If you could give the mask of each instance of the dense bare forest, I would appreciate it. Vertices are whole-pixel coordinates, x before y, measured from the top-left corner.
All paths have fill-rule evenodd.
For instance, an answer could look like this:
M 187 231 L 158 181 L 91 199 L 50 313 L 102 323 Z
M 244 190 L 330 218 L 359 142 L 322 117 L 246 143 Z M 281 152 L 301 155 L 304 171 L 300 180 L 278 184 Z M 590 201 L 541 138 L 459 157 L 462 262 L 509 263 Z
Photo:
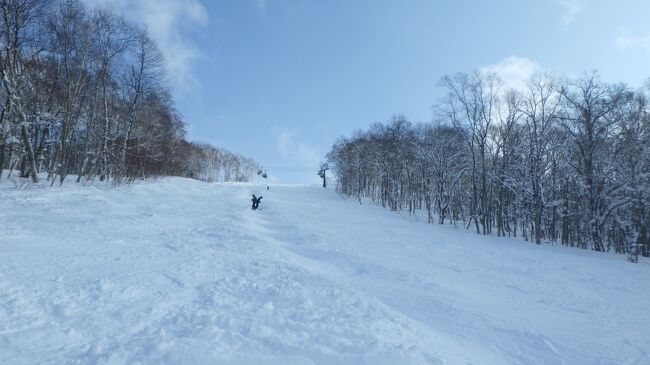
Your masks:
M 76 182 L 106 181 L 116 184 L 162 175 L 186 176 L 208 181 L 247 181 L 258 169 L 252 160 L 216 147 L 188 142 L 184 125 L 174 106 L 165 73 L 164 61 L 160 51 L 144 29 L 128 22 L 107 8 L 89 9 L 76 0 L 47 1 L 43 0 L 1 0 L 0 5 L 0 73 L 2 80 L 0 91 L 0 174 L 18 174 L 37 182 L 41 173 L 47 173 L 48 181 L 62 183 L 70 175 L 76 175 Z
M 596 71 L 570 80 L 546 74 L 535 74 L 523 90 L 506 90 L 496 75 L 478 72 L 443 77 L 440 84 L 446 95 L 434 105 L 436 118 L 433 123 L 414 125 L 401 116 L 393 118 L 390 122 L 374 124 L 367 130 L 339 140 L 328 155 L 335 168 L 340 193 L 361 200 L 365 198 L 396 211 L 426 210 L 429 222 L 458 224 L 482 234 L 524 238 L 536 243 L 549 242 L 598 251 L 611 251 L 628 255 L 630 261 L 636 262 L 639 255 L 650 256 L 650 107 L 647 90 L 633 90 L 625 85 L 601 82 Z

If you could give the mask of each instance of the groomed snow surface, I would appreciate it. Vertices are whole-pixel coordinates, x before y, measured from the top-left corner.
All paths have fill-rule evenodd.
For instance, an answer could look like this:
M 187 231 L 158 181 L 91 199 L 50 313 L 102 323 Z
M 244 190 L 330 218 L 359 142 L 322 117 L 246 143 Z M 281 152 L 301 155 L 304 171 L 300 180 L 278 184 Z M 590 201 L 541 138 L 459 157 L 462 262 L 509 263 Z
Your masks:
M 516 239 L 482 237 L 458 228 L 426 224 L 416 218 L 340 197 L 332 191 L 312 186 L 271 186 L 248 184 L 210 184 L 176 178 L 113 188 L 80 186 L 71 181 L 60 187 L 39 186 L 17 189 L 5 178 L 0 187 L 0 364 L 549 364 L 650 364 L 650 265 L 646 259 L 637 265 L 625 262 L 625 257 L 547 245 L 539 246 Z M 250 193 L 264 195 L 259 212 L 250 210 Z

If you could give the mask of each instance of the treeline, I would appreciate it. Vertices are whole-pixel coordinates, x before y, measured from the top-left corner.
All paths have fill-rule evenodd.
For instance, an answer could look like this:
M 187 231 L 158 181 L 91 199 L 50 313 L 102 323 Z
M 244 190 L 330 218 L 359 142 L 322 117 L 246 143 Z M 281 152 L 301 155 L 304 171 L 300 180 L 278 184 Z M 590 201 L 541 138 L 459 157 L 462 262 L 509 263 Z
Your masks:
M 164 69 L 164 60 L 158 47 L 143 28 L 127 22 L 108 8 L 87 8 L 77 0 L 0 0 L 0 178 L 6 169 L 37 182 L 42 173 L 47 173 L 47 180 L 62 182 L 70 175 L 76 175 L 77 182 L 107 181 L 116 184 L 154 176 L 170 175 L 192 177 L 207 181 L 246 181 L 255 174 L 256 164 L 249 159 L 214 147 L 187 141 L 185 126 L 174 107 Z
M 347 138 L 341 138 L 333 147 L 327 158 L 334 164 L 340 193 L 359 199 L 366 198 L 393 210 L 426 210 L 430 222 L 461 224 L 481 234 L 524 238 L 539 244 L 543 241 L 598 251 L 612 251 L 627 255 L 630 261 L 636 262 L 639 255 L 650 256 L 650 107 L 647 91 L 632 90 L 625 85 L 601 82 L 595 72 L 571 81 L 544 74 L 533 75 L 524 90 L 505 90 L 497 75 L 475 72 L 444 77 L 440 83 L 446 94 L 434 107 L 436 117 L 434 123 L 413 125 L 402 117 L 396 117 L 386 124 L 378 123 Z

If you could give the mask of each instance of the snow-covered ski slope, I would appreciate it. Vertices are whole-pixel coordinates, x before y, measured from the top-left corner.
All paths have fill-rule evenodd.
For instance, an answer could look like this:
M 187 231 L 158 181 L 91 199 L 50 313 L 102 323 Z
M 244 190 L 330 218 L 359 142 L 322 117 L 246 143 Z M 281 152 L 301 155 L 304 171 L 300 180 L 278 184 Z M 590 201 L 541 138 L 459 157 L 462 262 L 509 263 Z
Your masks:
M 369 205 L 361 205 L 318 187 L 274 186 L 267 192 L 265 186 L 242 184 L 210 184 L 176 178 L 115 188 L 80 187 L 73 182 L 54 188 L 15 189 L 5 180 L 0 188 L 0 364 L 503 364 L 650 364 L 650 266 L 647 260 L 636 265 L 625 262 L 624 256 L 592 253 L 576 249 L 535 245 L 518 240 L 482 237 L 461 229 L 431 225 Z M 259 212 L 250 211 L 250 193 L 264 195 Z

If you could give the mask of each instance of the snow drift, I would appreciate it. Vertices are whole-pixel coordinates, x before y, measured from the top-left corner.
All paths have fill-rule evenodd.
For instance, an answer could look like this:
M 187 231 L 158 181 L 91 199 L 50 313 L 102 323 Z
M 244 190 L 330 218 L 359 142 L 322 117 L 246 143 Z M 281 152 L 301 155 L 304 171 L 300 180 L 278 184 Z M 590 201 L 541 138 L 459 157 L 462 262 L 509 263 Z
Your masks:
M 0 223 L 0 364 L 61 364 L 66 363 L 131 364 L 649 364 L 650 318 L 647 313 L 650 297 L 650 266 L 646 260 L 634 266 L 622 257 L 554 246 L 541 247 L 514 240 L 482 237 L 460 229 L 425 224 L 414 219 L 338 197 L 334 192 L 311 186 L 266 186 L 247 184 L 207 184 L 185 179 L 174 178 L 111 189 L 68 184 L 57 188 L 16 189 L 4 182 L 0 188 Z M 264 195 L 260 211 L 250 210 L 250 193 Z

